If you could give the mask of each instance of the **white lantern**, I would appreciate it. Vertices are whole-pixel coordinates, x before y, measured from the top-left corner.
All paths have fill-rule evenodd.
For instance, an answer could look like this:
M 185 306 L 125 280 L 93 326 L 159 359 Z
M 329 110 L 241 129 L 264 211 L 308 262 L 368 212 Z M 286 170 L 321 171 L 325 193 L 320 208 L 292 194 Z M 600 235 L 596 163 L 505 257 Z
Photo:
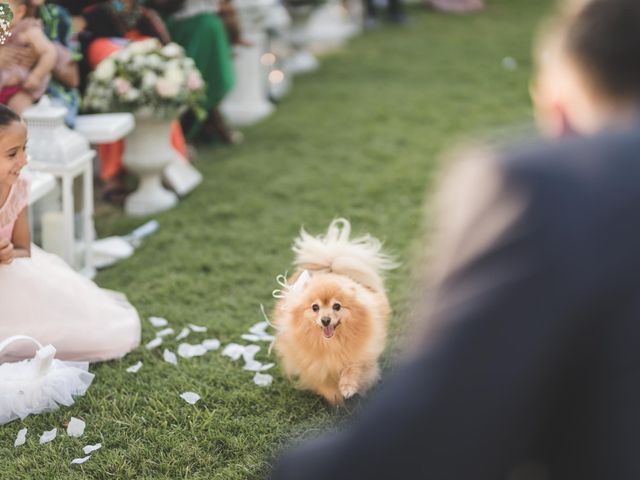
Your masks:
M 29 132 L 28 153 L 33 161 L 39 163 L 51 163 L 62 165 L 87 154 L 90 150 L 89 142 L 81 135 L 68 128 L 63 121 L 67 111 L 65 107 L 53 105 L 48 96 L 44 96 L 37 104 L 24 112 L 23 117 L 27 123 Z
M 96 153 L 90 149 L 89 142 L 83 136 L 67 127 L 64 122 L 66 108 L 53 105 L 48 97 L 44 96 L 38 103 L 24 112 L 23 116 L 27 123 L 29 139 L 27 149 L 30 160 L 28 169 L 53 175 L 58 181 L 60 188 L 60 198 L 47 198 L 50 202 L 41 210 L 47 212 L 46 222 L 43 215 L 42 229 L 43 247 L 60 256 L 70 265 L 90 277 L 95 274 L 91 260 L 91 245 L 94 233 L 93 222 L 93 159 Z M 82 223 L 82 229 L 77 236 L 75 225 L 76 216 L 73 184 L 76 177 L 82 177 L 82 210 L 80 216 Z

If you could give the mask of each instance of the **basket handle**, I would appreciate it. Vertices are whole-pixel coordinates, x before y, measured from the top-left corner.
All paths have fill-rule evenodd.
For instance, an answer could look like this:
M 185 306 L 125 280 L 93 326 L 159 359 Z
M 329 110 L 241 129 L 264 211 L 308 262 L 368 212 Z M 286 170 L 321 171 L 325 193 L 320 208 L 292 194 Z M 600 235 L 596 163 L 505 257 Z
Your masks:
M 39 350 L 43 346 L 35 339 L 29 336 L 25 335 L 15 335 L 7 338 L 0 342 L 0 352 L 5 348 L 11 344 L 17 341 L 24 340 L 30 341 L 37 345 Z

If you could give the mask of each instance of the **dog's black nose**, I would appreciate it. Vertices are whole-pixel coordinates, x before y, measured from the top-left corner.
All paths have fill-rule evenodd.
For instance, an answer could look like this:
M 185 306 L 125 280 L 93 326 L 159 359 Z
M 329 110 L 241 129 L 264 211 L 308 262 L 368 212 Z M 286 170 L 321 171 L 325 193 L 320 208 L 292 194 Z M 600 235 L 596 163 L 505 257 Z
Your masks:
M 321 323 L 325 326 L 328 326 L 331 322 L 331 318 L 329 317 L 324 317 L 321 319 Z

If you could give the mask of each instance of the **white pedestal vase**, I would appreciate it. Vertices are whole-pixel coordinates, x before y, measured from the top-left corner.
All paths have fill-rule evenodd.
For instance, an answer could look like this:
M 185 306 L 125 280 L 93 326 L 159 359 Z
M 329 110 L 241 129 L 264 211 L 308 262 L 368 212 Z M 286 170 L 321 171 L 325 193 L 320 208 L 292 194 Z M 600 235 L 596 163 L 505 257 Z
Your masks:
M 298 5 L 291 5 L 289 10 L 292 18 L 292 23 L 290 31 L 290 42 L 294 50 L 294 52 L 287 62 L 286 67 L 287 71 L 293 74 L 297 74 L 313 72 L 319 68 L 319 62 L 309 50 L 308 24 L 312 14 L 317 8 L 315 4 L 300 4 Z
M 349 13 L 340 0 L 329 0 L 329 2 L 317 9 L 313 14 L 309 21 L 308 36 L 313 50 L 319 52 L 337 48 L 344 44 L 347 40 L 357 34 L 358 28 L 352 21 Z
M 162 186 L 162 174 L 172 160 L 174 153 L 170 138 L 172 120 L 136 116 L 136 127 L 132 133 L 127 136 L 123 161 L 125 167 L 139 176 L 140 180 L 138 189 L 127 197 L 125 204 L 125 211 L 128 215 L 137 216 L 150 215 L 170 209 L 177 204 L 177 196 Z
M 221 113 L 231 125 L 239 127 L 254 124 L 271 114 L 275 107 L 268 100 L 268 95 L 265 83 L 261 58 L 265 52 L 266 36 L 264 23 L 268 9 L 274 4 L 274 0 L 236 0 L 234 3 L 240 19 L 242 37 L 252 44 L 248 47 L 240 46 L 235 48 L 234 66 L 236 81 L 235 87 L 223 101 L 221 105 Z

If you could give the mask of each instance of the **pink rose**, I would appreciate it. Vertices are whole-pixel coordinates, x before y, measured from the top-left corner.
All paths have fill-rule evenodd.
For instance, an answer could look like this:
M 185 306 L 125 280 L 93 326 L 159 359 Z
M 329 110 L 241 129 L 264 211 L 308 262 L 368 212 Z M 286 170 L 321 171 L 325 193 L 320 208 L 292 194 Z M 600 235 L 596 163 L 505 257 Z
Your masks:
M 123 78 L 119 77 L 117 77 L 114 81 L 115 90 L 119 96 L 124 96 L 130 90 L 132 86 L 130 82 L 127 80 Z
M 196 91 L 202 88 L 203 84 L 203 82 L 201 76 L 198 72 L 192 72 L 194 71 L 190 72 L 187 81 L 187 85 L 188 89 L 192 91 Z
M 156 90 L 161 97 L 168 98 L 173 98 L 178 94 L 179 90 L 179 86 L 167 79 L 163 77 L 164 78 L 159 78 L 156 84 Z

